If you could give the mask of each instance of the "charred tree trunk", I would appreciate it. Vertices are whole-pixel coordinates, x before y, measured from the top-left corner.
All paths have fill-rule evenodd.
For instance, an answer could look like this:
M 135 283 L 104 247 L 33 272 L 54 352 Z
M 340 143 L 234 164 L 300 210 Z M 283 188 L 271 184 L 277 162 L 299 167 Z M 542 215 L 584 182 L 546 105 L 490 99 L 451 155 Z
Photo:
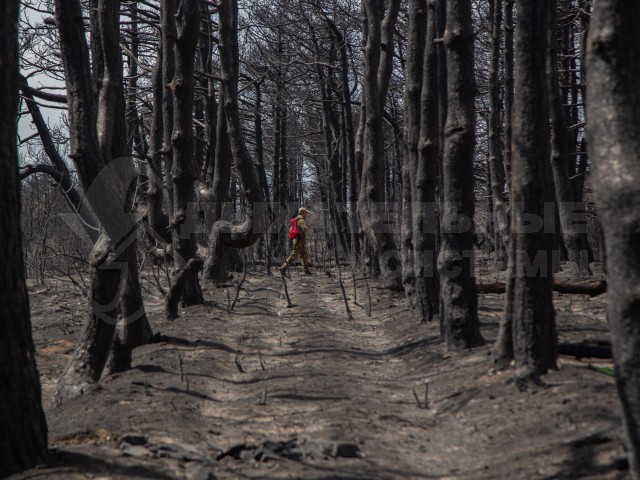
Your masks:
M 127 287 L 127 249 L 134 245 L 137 237 L 135 221 L 127 207 L 127 194 L 131 182 L 137 178 L 130 157 L 122 157 L 113 162 L 114 148 L 113 138 L 116 121 L 124 126 L 124 109 L 118 110 L 119 96 L 122 92 L 122 62 L 120 53 L 118 28 L 119 2 L 98 1 L 91 23 L 98 29 L 91 38 L 100 41 L 100 50 L 94 45 L 94 78 L 90 69 L 87 43 L 83 32 L 80 7 L 76 0 L 56 0 L 56 25 L 60 33 L 60 43 L 68 95 L 71 156 L 83 185 L 87 198 L 101 225 L 101 234 L 91 253 L 91 281 L 89 299 L 90 311 L 88 320 L 78 345 L 59 382 L 59 401 L 79 395 L 99 380 L 112 345 L 121 296 Z M 94 84 L 98 86 L 98 98 L 96 104 Z M 117 112 L 123 117 L 116 119 Z
M 504 29 L 505 34 L 504 43 L 504 112 L 505 116 L 504 125 L 504 158 L 505 178 L 508 183 L 509 191 L 511 190 L 511 174 L 512 152 L 512 120 L 514 96 L 514 12 L 515 0 L 505 0 Z
M 418 161 L 415 177 L 413 196 L 414 201 L 413 216 L 413 229 L 416 236 L 414 242 L 414 257 L 416 277 L 416 294 L 421 320 L 430 320 L 439 313 L 440 301 L 440 287 L 436 263 L 439 231 L 436 214 L 437 189 L 439 176 L 438 168 L 441 148 L 440 140 L 441 130 L 439 121 L 440 113 L 438 93 L 438 65 L 436 35 L 436 12 L 434 2 L 428 2 L 426 34 L 423 65 L 422 88 L 420 96 L 420 136 L 418 144 Z
M 418 144 L 420 136 L 421 106 L 420 99 L 423 83 L 423 69 L 426 32 L 427 10 L 427 0 L 410 0 L 408 7 L 408 30 L 406 62 L 405 104 L 406 108 L 405 119 L 405 130 L 406 158 L 402 166 L 402 221 L 401 236 L 402 268 L 402 284 L 411 308 L 416 307 L 416 268 L 414 243 L 423 232 L 415 230 L 413 224 L 413 212 L 414 204 L 412 194 L 415 189 L 416 174 L 418 166 Z M 421 309 L 417 313 L 423 321 Z
M 18 110 L 18 38 L 17 32 L 19 0 L 7 0 L 0 7 L 0 99 L 0 170 L 4 173 L 0 177 L 0 207 L 3 213 L 0 217 L 0 261 L 3 267 L 0 279 L 0 391 L 0 477 L 4 478 L 12 474 L 44 462 L 47 455 L 47 425 L 42 407 L 40 382 L 35 360 L 35 352 L 32 336 L 24 268 L 20 224 L 20 194 L 17 167 L 16 131 Z
M 223 219 L 223 208 L 226 203 L 229 211 L 231 177 L 232 165 L 232 161 L 231 146 L 228 133 L 224 107 L 224 97 L 221 93 L 218 109 L 217 131 L 216 133 L 217 143 L 215 147 L 215 160 L 213 168 L 212 194 L 213 196 L 213 221 L 210 227 L 212 227 L 214 222 Z
M 640 478 L 640 336 L 638 325 L 640 321 L 640 211 L 638 207 L 640 203 L 640 165 L 638 161 L 640 149 L 640 135 L 638 124 L 640 73 L 640 51 L 634 47 L 640 40 L 640 3 L 619 0 L 600 0 L 595 3 L 588 39 L 587 54 L 587 128 L 590 156 L 594 170 L 593 181 L 597 205 L 604 231 L 606 248 L 609 291 L 608 320 L 611 331 L 617 389 L 621 402 L 629 455 L 631 479 Z
M 491 199 L 493 208 L 493 217 L 496 232 L 495 239 L 495 261 L 499 269 L 504 270 L 507 265 L 506 247 L 509 240 L 508 211 L 508 202 L 505 192 L 505 174 L 502 144 L 502 132 L 499 69 L 501 48 L 502 14 L 503 7 L 502 0 L 492 0 L 490 4 L 492 37 L 491 46 L 491 57 L 489 75 L 490 114 L 489 119 L 489 162 Z
M 230 248 L 245 248 L 254 244 L 264 231 L 266 214 L 265 200 L 256 169 L 243 138 L 238 106 L 238 86 L 239 56 L 237 35 L 238 11 L 237 0 L 222 0 L 219 5 L 220 20 L 219 27 L 219 47 L 221 63 L 222 88 L 225 114 L 233 158 L 241 179 L 246 203 L 246 215 L 242 224 L 237 225 L 221 220 L 215 223 L 210 233 L 207 256 L 204 267 L 205 278 L 215 280 L 226 279 L 227 274 L 221 267 L 221 259 Z
M 547 24 L 548 2 L 544 0 L 518 0 L 517 8 L 515 91 L 513 143 L 514 147 L 512 169 L 512 222 L 513 266 L 510 270 L 509 288 L 513 286 L 512 312 L 511 310 L 514 355 L 519 374 L 524 377 L 546 373 L 551 368 L 556 368 L 557 348 L 557 336 L 555 326 L 555 314 L 552 303 L 553 253 L 553 233 L 545 231 L 549 228 L 541 224 L 545 214 L 544 207 L 553 197 L 549 183 L 548 142 L 549 136 L 548 123 L 549 115 L 545 74 L 547 62 Z
M 341 74 L 341 86 L 340 93 L 342 104 L 344 123 L 344 136 L 343 141 L 345 144 L 346 156 L 345 160 L 347 167 L 345 172 L 349 183 L 345 182 L 345 188 L 348 186 L 347 192 L 347 197 L 349 201 L 349 223 L 350 243 L 352 252 L 358 255 L 360 250 L 360 243 L 358 234 L 357 220 L 358 176 L 357 164 L 355 150 L 355 132 L 352 108 L 349 77 L 349 65 L 346 39 L 335 23 L 325 15 L 324 17 L 332 33 L 336 45 L 339 51 L 339 59 Z
M 201 80 L 201 86 L 206 92 L 204 100 L 205 136 L 206 146 L 199 176 L 201 183 L 210 186 L 213 179 L 214 154 L 217 143 L 218 107 L 215 95 L 215 84 L 213 76 L 213 67 L 212 56 L 214 47 L 213 34 L 213 25 L 208 5 L 205 0 L 201 0 L 201 5 L 203 16 L 203 22 L 201 22 L 201 31 L 199 49 L 199 61 L 203 72 L 207 74 L 206 80 Z M 205 214 L 205 225 L 207 229 L 211 228 L 212 222 L 208 224 Z
M 172 170 L 172 139 L 174 115 L 174 106 L 173 93 L 170 87 L 175 75 L 175 57 L 174 44 L 176 36 L 175 15 L 176 11 L 175 0 L 161 0 L 160 9 L 160 32 L 162 72 L 162 106 L 163 136 L 162 156 L 165 179 L 166 197 L 167 202 L 166 209 L 170 216 L 173 211 L 173 184 L 169 177 Z M 172 232 L 171 225 L 167 225 L 167 231 Z
M 439 289 L 434 264 L 437 246 L 436 237 L 437 233 L 435 212 L 437 169 L 439 154 L 439 123 L 436 32 L 435 5 L 431 2 L 417 0 L 409 4 L 409 35 L 407 51 L 407 71 L 406 104 L 407 160 L 403 167 L 403 189 L 407 185 L 409 202 L 403 201 L 403 216 L 406 220 L 406 229 L 403 233 L 404 249 L 411 249 L 406 256 L 410 259 L 403 264 L 405 291 L 415 295 L 410 300 L 422 322 L 431 319 L 438 310 L 439 302 Z
M 337 236 L 341 246 L 345 252 L 349 252 L 349 240 L 347 234 L 348 229 L 346 211 L 340 208 L 342 204 L 342 193 L 341 144 L 344 140 L 340 123 L 339 113 L 334 105 L 336 89 L 333 69 L 330 65 L 336 64 L 335 52 L 338 47 L 333 43 L 329 50 L 329 58 L 323 62 L 321 55 L 321 49 L 316 35 L 314 26 L 309 24 L 316 55 L 316 71 L 322 103 L 322 129 L 326 159 L 326 168 L 327 190 L 329 194 L 329 213 L 337 230 Z
M 160 246 L 166 250 L 166 243 L 171 243 L 171 237 L 169 229 L 169 218 L 163 211 L 163 203 L 164 179 L 162 163 L 162 153 L 164 132 L 163 109 L 162 111 L 164 97 L 163 90 L 163 62 L 158 62 L 154 68 L 152 81 L 153 103 L 153 110 L 151 122 L 148 158 L 146 166 L 146 174 L 148 183 L 144 200 L 147 204 L 146 220 L 148 224 L 148 235 L 156 247 Z M 162 42 L 160 46 L 159 57 L 163 57 Z
M 563 110 L 558 73 L 557 42 L 557 21 L 556 16 L 557 0 L 549 0 L 549 50 L 547 70 L 547 77 L 550 107 L 551 129 L 551 164 L 558 212 L 564 244 L 567 249 L 570 273 L 573 277 L 580 278 L 591 275 L 588 261 L 589 251 L 585 233 L 578 231 L 579 228 L 586 229 L 587 222 L 583 204 L 574 204 L 568 172 L 569 158 L 569 148 L 567 134 L 567 124 Z
M 363 83 L 364 120 L 363 125 L 363 168 L 359 195 L 358 212 L 363 231 L 367 237 L 379 264 L 382 285 L 387 288 L 401 289 L 401 265 L 394 235 L 386 230 L 384 211 L 384 181 L 385 177 L 383 116 L 384 112 L 384 102 L 388 88 L 393 51 L 393 29 L 396 23 L 399 6 L 399 1 L 392 1 L 384 18 L 384 2 L 380 0 L 363 0 L 363 16 L 365 20 L 365 69 Z
M 261 87 L 262 79 L 254 83 L 256 91 L 255 110 L 254 117 L 255 137 L 256 145 L 255 149 L 256 157 L 255 164 L 258 172 L 259 180 L 265 200 L 269 205 L 270 201 L 270 195 L 266 172 L 264 161 L 263 130 L 262 127 L 262 106 Z
M 173 208 L 171 224 L 173 229 L 173 248 L 176 271 L 173 276 L 173 281 L 166 299 L 166 314 L 168 318 L 177 318 L 177 298 L 183 306 L 197 305 L 203 302 L 202 292 L 199 284 L 197 262 L 189 262 L 196 257 L 197 243 L 195 239 L 194 184 L 197 172 L 193 154 L 193 117 L 195 54 L 197 46 L 200 16 L 200 0 L 181 0 L 176 13 L 175 64 L 175 75 L 170 85 L 173 98 L 174 116 L 173 120 L 172 147 L 173 159 L 171 173 L 171 179 L 173 186 Z
M 475 282 L 473 274 L 473 238 L 474 196 L 473 157 L 475 142 L 475 82 L 473 72 L 473 35 L 471 19 L 471 5 L 469 0 L 447 0 L 446 29 L 444 40 L 446 50 L 448 98 L 443 165 L 442 170 L 443 196 L 441 230 L 441 245 L 438 257 L 438 267 L 442 299 L 442 323 L 445 339 L 450 350 L 473 347 L 484 343 L 479 328 Z

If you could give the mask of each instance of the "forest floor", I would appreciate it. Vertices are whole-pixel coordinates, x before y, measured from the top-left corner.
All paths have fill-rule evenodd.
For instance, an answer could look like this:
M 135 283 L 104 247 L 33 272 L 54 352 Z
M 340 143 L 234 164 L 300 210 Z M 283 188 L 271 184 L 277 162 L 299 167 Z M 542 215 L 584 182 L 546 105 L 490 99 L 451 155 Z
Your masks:
M 614 379 L 599 367 L 612 367 L 612 361 L 560 355 L 559 369 L 544 376 L 542 386 L 520 391 L 513 380 L 513 370 L 493 372 L 488 354 L 496 337 L 503 306 L 504 294 L 479 295 L 479 313 L 486 346 L 451 354 L 439 340 L 438 322 L 418 323 L 407 307 L 403 294 L 380 289 L 370 280 L 371 314 L 365 281 L 358 280 L 356 299 L 350 270 L 343 273 L 353 319 L 348 319 L 335 271 L 329 276 L 318 268 L 311 277 L 294 268 L 288 284 L 293 307 L 288 308 L 281 277 L 249 271 L 233 311 L 228 310 L 235 294 L 234 288 L 205 287 L 205 304 L 180 310 L 181 318 L 171 321 L 163 317 L 163 297 L 146 292 L 147 315 L 156 334 L 154 342 L 134 350 L 133 370 L 103 378 L 100 389 L 57 407 L 54 401 L 56 382 L 81 331 L 86 300 L 70 286 L 30 286 L 32 322 L 49 432 L 52 462 L 13 477 L 17 479 L 151 478 L 220 479 L 614 479 L 626 477 L 622 426 Z M 607 294 L 596 296 L 554 294 L 560 342 L 607 339 L 608 331 L 605 316 Z M 481 282 L 493 281 L 499 274 L 481 268 L 477 274 Z M 425 408 L 425 381 L 428 385 L 428 403 Z

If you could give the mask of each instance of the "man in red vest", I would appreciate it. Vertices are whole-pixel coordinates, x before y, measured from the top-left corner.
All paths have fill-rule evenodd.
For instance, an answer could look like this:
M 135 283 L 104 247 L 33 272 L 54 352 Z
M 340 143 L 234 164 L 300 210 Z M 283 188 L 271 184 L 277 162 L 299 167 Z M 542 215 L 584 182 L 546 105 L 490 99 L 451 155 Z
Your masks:
M 285 273 L 287 268 L 299 257 L 300 257 L 303 269 L 305 274 L 310 275 L 311 273 L 309 269 L 308 254 L 305 241 L 305 235 L 309 230 L 309 226 L 305 220 L 310 211 L 303 207 L 298 208 L 298 215 L 291 222 L 290 230 L 293 243 L 293 251 L 279 269 L 281 274 Z

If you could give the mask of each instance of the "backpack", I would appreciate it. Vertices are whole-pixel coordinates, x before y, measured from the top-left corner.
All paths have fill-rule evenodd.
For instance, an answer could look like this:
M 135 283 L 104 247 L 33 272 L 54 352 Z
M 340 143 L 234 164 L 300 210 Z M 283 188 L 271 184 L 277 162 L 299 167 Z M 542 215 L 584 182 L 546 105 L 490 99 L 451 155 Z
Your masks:
M 301 233 L 298 227 L 297 221 L 297 217 L 295 218 L 291 218 L 289 222 L 290 222 L 289 229 L 289 239 L 293 239 Z

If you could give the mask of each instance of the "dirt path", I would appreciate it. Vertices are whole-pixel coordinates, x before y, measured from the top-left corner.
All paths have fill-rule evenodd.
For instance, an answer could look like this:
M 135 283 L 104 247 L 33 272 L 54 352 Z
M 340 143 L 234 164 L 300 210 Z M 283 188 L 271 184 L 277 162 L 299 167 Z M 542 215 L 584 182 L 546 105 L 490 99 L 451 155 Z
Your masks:
M 561 357 L 561 369 L 544 377 L 546 386 L 521 393 L 510 380 L 510 372 L 495 374 L 489 370 L 488 346 L 452 355 L 439 343 L 436 323 L 420 324 L 413 319 L 402 296 L 372 287 L 372 317 L 366 315 L 367 296 L 363 283 L 359 285 L 356 305 L 349 277 L 346 284 L 354 319 L 348 320 L 336 278 L 321 273 L 308 277 L 293 271 L 289 287 L 294 308 L 287 308 L 280 279 L 256 273 L 247 277 L 234 312 L 227 311 L 235 292 L 222 289 L 206 290 L 207 304 L 185 310 L 176 322 L 162 319 L 162 300 L 150 296 L 146 303 L 157 341 L 135 350 L 133 370 L 104 379 L 100 390 L 58 407 L 51 402 L 57 377 L 80 330 L 81 319 L 72 315 L 73 308 L 81 309 L 82 299 L 60 291 L 31 289 L 33 321 L 55 464 L 15 478 L 120 478 L 391 479 L 400 478 L 521 479 L 544 478 L 622 478 L 622 446 L 618 406 L 612 378 L 589 368 L 590 362 Z M 569 339 L 607 335 L 602 302 L 566 296 L 557 297 L 559 331 Z M 486 295 L 480 298 L 481 328 L 490 345 L 494 339 L 501 308 L 501 295 Z M 418 408 L 416 397 L 424 404 L 425 380 L 429 381 L 428 408 Z

